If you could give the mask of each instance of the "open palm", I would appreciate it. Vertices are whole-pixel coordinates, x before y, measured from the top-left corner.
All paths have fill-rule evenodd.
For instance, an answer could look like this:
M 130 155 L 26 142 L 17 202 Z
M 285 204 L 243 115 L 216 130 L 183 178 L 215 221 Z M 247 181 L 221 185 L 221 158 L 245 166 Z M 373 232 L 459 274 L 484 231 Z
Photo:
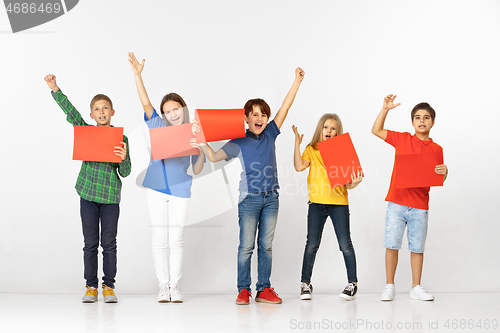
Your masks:
M 141 73 L 144 67 L 145 61 L 145 59 L 142 60 L 142 63 L 139 63 L 135 56 L 133 52 L 129 52 L 128 54 L 129 58 L 128 60 L 132 69 L 133 69 L 134 73 L 137 74 Z

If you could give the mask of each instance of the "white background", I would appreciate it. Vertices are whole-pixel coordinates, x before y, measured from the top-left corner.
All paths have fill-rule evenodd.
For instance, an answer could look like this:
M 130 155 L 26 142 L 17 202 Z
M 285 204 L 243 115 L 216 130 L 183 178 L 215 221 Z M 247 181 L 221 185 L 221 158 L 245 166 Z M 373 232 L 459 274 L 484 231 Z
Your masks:
M 127 52 L 134 51 L 138 59 L 147 58 L 143 78 L 155 108 L 164 94 L 174 91 L 199 108 L 241 108 L 249 98 L 264 97 L 275 114 L 292 83 L 296 66 L 301 66 L 307 74 L 276 142 L 281 185 L 280 210 L 273 250 L 272 284 L 278 292 L 298 292 L 306 228 L 306 172 L 298 175 L 292 168 L 293 140 L 292 125 L 297 125 L 307 144 L 322 113 L 337 112 L 353 140 L 366 175 L 360 187 L 350 192 L 351 232 L 357 256 L 360 292 L 379 292 L 385 283 L 383 232 L 386 204 L 384 200 L 389 185 L 394 149 L 371 134 L 371 127 L 387 94 L 395 93 L 402 105 L 389 113 L 385 128 L 411 132 L 410 111 L 415 104 L 427 100 L 438 113 L 431 137 L 443 147 L 450 173 L 444 187 L 431 188 L 429 231 L 424 264 L 423 284 L 430 292 L 499 291 L 499 220 L 496 211 L 499 181 L 498 145 L 500 54 L 500 1 L 201 1 L 109 1 L 83 0 L 63 17 L 27 31 L 12 35 L 5 10 L 0 10 L 0 111 L 1 127 L 0 292 L 77 292 L 83 290 L 82 238 L 78 196 L 74 188 L 81 162 L 71 160 L 73 130 L 51 96 L 43 77 L 49 73 L 57 75 L 57 82 L 90 124 L 88 103 L 97 92 L 111 96 L 116 112 L 111 124 L 124 127 L 128 137 L 143 122 L 142 109 L 136 91 L 132 72 L 127 62 Z M 236 293 L 236 258 L 238 241 L 237 208 L 233 207 L 205 220 L 193 220 L 187 229 L 182 287 L 184 293 Z M 149 221 L 144 189 L 137 187 L 133 174 L 124 180 L 119 224 L 117 292 L 157 292 L 157 282 L 151 258 Z M 327 221 L 312 280 L 316 292 L 340 292 L 347 280 L 343 261 L 331 223 Z M 218 181 L 201 183 L 209 174 L 200 178 L 191 208 L 195 216 L 203 216 L 203 210 L 213 209 L 214 193 L 226 185 Z M 410 287 L 409 255 L 405 236 L 396 281 L 401 291 Z M 142 164 L 131 150 L 133 166 Z

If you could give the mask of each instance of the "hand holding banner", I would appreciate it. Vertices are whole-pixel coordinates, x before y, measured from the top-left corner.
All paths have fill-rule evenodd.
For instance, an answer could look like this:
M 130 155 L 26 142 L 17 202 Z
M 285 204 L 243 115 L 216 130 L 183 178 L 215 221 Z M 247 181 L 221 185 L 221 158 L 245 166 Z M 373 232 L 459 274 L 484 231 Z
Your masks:
M 244 109 L 197 109 L 195 112 L 195 118 L 201 128 L 200 132 L 196 134 L 196 141 L 200 143 L 205 142 L 218 141 L 244 137 L 245 135 Z
M 151 149 L 152 159 L 156 160 L 175 157 L 195 155 L 199 155 L 200 153 L 199 149 L 191 146 L 190 140 L 195 137 L 192 132 L 192 123 L 150 129 L 149 131 L 151 143 Z
M 332 188 L 350 183 L 352 174 L 362 170 L 358 157 L 350 137 L 349 133 L 343 134 L 318 143 L 318 147 L 331 184 Z
M 440 175 L 435 172 L 435 166 L 443 164 L 443 153 L 442 152 L 419 154 L 405 154 L 395 156 L 395 184 L 396 188 L 411 188 L 437 186 L 443 186 L 444 176 Z

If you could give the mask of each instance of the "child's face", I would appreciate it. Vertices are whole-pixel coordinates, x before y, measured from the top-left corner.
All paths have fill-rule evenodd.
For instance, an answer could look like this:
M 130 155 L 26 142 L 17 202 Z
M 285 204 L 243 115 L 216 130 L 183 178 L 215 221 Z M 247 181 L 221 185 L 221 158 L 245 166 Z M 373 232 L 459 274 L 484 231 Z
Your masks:
M 334 119 L 327 119 L 324 124 L 322 134 L 322 141 L 324 141 L 331 138 L 336 136 L 337 134 L 337 121 Z
M 184 111 L 182 105 L 175 101 L 171 100 L 164 103 L 163 107 L 163 111 L 167 120 L 168 120 L 170 124 L 174 126 L 177 125 L 183 124 L 184 120 Z
M 249 128 L 250 131 L 257 135 L 258 135 L 263 132 L 263 131 L 267 125 L 268 121 L 268 118 L 266 114 L 262 112 L 260 106 L 254 106 L 251 112 L 247 115 L 249 116 L 245 116 L 245 120 L 248 124 Z
M 434 122 L 431 117 L 428 111 L 424 110 L 418 110 L 415 114 L 413 119 L 412 124 L 415 130 L 415 133 L 425 134 L 429 133 L 434 124 Z
M 114 115 L 115 111 L 111 109 L 110 103 L 106 100 L 98 100 L 93 104 L 90 116 L 91 116 L 91 118 L 95 120 L 98 126 L 110 126 L 111 118 Z

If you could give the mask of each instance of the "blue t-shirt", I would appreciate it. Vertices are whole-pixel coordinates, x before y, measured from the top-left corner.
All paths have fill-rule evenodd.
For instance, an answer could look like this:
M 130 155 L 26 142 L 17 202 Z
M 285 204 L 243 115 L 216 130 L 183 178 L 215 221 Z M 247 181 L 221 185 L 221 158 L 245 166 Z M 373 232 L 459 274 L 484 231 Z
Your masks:
M 227 157 L 226 162 L 233 158 L 238 157 L 243 168 L 239 188 L 239 192 L 257 193 L 270 191 L 279 189 L 277 170 L 275 141 L 280 131 L 274 120 L 265 127 L 264 131 L 257 136 L 248 129 L 246 133 L 246 137 L 234 139 L 232 139 L 221 148 L 225 153 Z
M 196 155 L 188 156 L 177 157 L 160 160 L 151 160 L 149 164 L 147 172 L 142 185 L 157 191 L 177 197 L 190 198 L 191 194 L 192 176 L 187 174 L 187 170 L 190 164 L 194 164 L 198 158 L 197 154 Z M 154 110 L 150 120 L 145 113 L 144 119 L 149 129 L 152 129 L 162 127 L 166 127 L 166 125 L 162 118 L 157 114 L 156 110 Z

